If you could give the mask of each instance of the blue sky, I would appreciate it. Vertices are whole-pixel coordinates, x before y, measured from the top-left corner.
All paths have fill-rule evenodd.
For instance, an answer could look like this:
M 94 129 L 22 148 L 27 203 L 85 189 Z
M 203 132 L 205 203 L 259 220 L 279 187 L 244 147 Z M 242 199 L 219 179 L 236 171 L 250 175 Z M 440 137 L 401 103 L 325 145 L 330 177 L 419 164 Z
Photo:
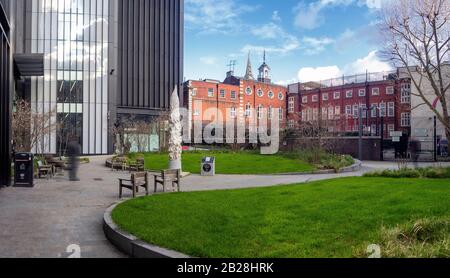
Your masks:
M 248 52 L 250 51 L 253 65 L 254 73 L 262 62 L 264 48 L 267 52 L 267 63 L 272 67 L 272 78 L 275 83 L 287 84 L 299 81 L 307 81 L 318 80 L 350 74 L 363 73 L 367 70 L 374 72 L 390 70 L 390 66 L 379 58 L 377 54 L 381 46 L 376 26 L 377 14 L 383 0 L 255 0 L 185 0 L 185 78 L 190 79 L 209 78 L 223 80 L 230 60 L 237 60 L 236 75 L 244 75 Z

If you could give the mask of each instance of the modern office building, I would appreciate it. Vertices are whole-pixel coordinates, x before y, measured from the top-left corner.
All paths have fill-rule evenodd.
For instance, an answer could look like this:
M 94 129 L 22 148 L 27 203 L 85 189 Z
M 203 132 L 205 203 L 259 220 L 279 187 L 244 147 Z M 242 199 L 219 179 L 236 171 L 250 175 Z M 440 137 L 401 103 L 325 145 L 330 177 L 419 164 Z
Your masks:
M 11 86 L 12 75 L 11 60 L 10 26 L 9 13 L 9 0 L 0 0 L 0 186 L 9 185 L 10 181 L 10 173 L 9 169 L 11 164 L 11 111 L 12 107 L 11 100 L 12 95 Z
M 53 120 L 59 124 L 59 129 L 47 135 L 41 144 L 44 153 L 58 153 L 60 149 L 64 149 L 69 137 L 76 137 L 80 143 L 84 155 L 95 155 L 112 153 L 114 140 L 109 132 L 112 126 L 125 117 L 133 116 L 146 119 L 151 119 L 169 108 L 169 96 L 176 86 L 181 91 L 183 76 L 183 0 L 14 0 L 7 6 L 16 19 L 12 21 L 13 35 L 13 48 L 17 66 L 22 72 L 16 82 L 16 94 L 28 100 L 37 113 L 55 112 Z

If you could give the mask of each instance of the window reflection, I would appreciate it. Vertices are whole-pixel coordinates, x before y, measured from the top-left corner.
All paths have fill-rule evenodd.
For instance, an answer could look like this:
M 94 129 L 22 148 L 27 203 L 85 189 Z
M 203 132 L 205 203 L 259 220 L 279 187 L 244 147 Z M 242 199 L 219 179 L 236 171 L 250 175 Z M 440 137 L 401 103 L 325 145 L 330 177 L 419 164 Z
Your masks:
M 83 152 L 87 154 L 101 154 L 107 152 L 107 120 L 108 90 L 107 78 L 108 68 L 108 18 L 109 0 L 32 0 L 32 53 L 44 53 L 45 78 L 33 78 L 31 87 L 32 99 L 40 111 L 45 109 L 38 106 L 46 107 L 53 106 L 58 113 L 57 120 L 70 119 L 70 132 L 63 132 L 63 134 L 77 132 L 83 147 Z M 55 152 L 62 147 L 55 146 L 57 139 L 61 134 L 49 135 L 48 141 L 54 142 L 48 151 Z M 59 143 L 63 142 L 65 138 L 58 138 Z M 95 144 L 87 146 L 89 142 L 95 142 Z

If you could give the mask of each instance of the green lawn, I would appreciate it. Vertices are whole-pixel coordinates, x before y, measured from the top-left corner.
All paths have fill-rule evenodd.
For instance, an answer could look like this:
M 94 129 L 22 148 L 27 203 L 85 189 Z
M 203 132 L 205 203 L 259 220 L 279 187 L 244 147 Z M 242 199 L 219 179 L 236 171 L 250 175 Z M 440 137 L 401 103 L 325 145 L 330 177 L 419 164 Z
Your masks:
M 346 178 L 316 182 L 304 185 L 295 185 L 256 189 L 165 194 L 135 199 L 119 205 L 113 212 L 113 219 L 119 226 L 146 241 L 161 246 L 182 252 L 197 257 L 216 257 L 239 258 L 259 257 L 263 258 L 284 257 L 353 257 L 370 244 L 378 242 L 380 227 L 393 227 L 427 217 L 450 217 L 450 180 L 367 178 Z
M 201 163 L 202 158 L 206 156 L 212 156 L 216 157 L 216 174 L 273 174 L 299 172 L 306 172 L 316 170 L 314 166 L 297 158 L 285 156 L 281 154 L 266 156 L 251 152 L 241 152 L 237 153 L 229 152 L 185 152 L 182 157 L 183 167 L 183 171 L 196 174 L 200 173 Z M 158 170 L 167 169 L 168 165 L 168 154 L 151 153 L 145 155 L 145 168 L 151 170 Z

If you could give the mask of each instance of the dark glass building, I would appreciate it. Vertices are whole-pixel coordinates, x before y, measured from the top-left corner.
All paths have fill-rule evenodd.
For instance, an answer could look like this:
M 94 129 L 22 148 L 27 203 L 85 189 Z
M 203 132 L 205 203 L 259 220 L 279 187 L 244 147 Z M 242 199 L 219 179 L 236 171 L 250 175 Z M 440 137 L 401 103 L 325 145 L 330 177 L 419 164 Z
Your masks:
M 9 15 L 9 11 L 10 5 L 9 0 L 0 0 L 0 187 L 2 186 L 9 185 L 11 181 L 10 175 L 11 159 L 11 126 L 12 96 L 11 83 L 12 77 L 11 58 L 12 60 L 11 51 L 11 31 Z
M 54 119 L 62 128 L 45 136 L 40 152 L 57 154 L 65 146 L 68 136 L 76 136 L 81 144 L 83 155 L 112 154 L 114 141 L 109 132 L 112 126 L 125 117 L 136 116 L 150 120 L 169 108 L 170 95 L 176 86 L 181 91 L 183 76 L 183 0 L 14 0 L 6 7 L 11 12 L 13 35 L 11 41 L 15 59 L 21 59 L 15 85 L 16 94 L 28 100 L 37 113 L 56 112 Z M 27 67 L 35 69 L 40 67 L 40 72 L 26 72 Z M 37 61 L 41 57 L 40 65 Z

